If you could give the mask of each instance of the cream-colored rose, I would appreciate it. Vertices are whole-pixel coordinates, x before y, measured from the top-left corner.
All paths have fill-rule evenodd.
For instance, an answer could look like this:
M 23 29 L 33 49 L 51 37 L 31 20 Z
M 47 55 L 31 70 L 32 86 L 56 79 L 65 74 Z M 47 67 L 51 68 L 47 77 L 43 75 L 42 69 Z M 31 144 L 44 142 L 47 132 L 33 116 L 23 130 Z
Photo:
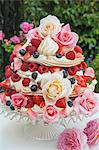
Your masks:
M 68 79 L 64 79 L 59 73 L 55 73 L 48 75 L 47 73 L 46 75 L 46 79 L 45 77 L 41 80 L 41 84 L 43 95 L 43 96 L 45 100 L 48 105 L 55 104 L 56 101 L 60 98 L 64 97 L 69 98 L 67 97 L 71 94 L 72 90 L 70 81 Z
M 55 54 L 57 51 L 59 47 L 57 43 L 52 39 L 51 38 L 50 36 L 47 36 L 41 43 L 39 47 L 38 48 L 38 52 L 43 55 L 50 56 L 56 55 Z
M 40 26 L 38 27 L 38 31 L 41 37 L 43 37 L 43 38 L 49 35 L 53 36 L 58 33 L 61 29 L 62 23 L 61 25 L 60 21 L 56 16 L 48 15 L 48 16 L 40 20 Z

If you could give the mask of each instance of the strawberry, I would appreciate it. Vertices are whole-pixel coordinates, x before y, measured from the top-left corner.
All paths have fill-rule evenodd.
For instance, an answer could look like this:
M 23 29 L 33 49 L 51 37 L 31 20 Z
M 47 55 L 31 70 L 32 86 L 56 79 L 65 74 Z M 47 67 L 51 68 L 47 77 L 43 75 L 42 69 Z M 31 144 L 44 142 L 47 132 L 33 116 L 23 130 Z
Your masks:
M 28 52 L 23 56 L 24 60 L 25 61 L 31 57 L 30 53 Z
M 34 95 L 36 96 L 33 96 L 33 99 L 35 103 L 36 104 L 40 107 L 43 108 L 41 107 L 45 105 L 45 104 L 43 96 L 38 95 Z
M 21 67 L 21 70 L 24 71 L 28 71 L 29 67 L 28 63 L 24 62 Z
M 77 79 L 77 84 L 83 87 L 86 87 L 87 86 L 86 82 L 86 78 L 83 77 L 85 76 L 80 76 L 76 75 L 75 78 L 76 81 Z
M 38 72 L 41 74 L 45 73 L 49 71 L 49 68 L 46 66 L 43 65 L 38 67 Z
M 25 108 L 29 108 L 33 107 L 35 103 L 34 104 L 33 97 L 34 96 L 27 96 L 28 100 L 27 101 L 27 106 L 26 104 Z
M 38 70 L 38 64 L 34 63 L 30 63 L 29 65 L 29 69 L 32 73 L 33 72 Z
M 10 96 L 16 93 L 16 91 L 9 88 L 7 88 L 5 94 L 6 96 Z
M 10 56 L 10 62 L 13 62 L 14 60 L 15 55 L 12 53 Z
M 10 66 L 11 65 L 7 65 L 5 68 L 5 77 L 8 78 L 12 75 L 12 70 Z
M 29 52 L 31 56 L 33 53 L 34 52 L 38 49 L 34 46 L 27 46 L 26 48 L 26 52 Z
M 82 51 L 81 47 L 77 45 L 76 47 L 75 45 L 74 51 L 77 53 L 82 53 Z
M 22 82 L 23 86 L 29 86 L 30 80 L 30 78 L 24 78 Z
M 78 69 L 79 72 L 82 68 L 82 64 L 78 64 L 80 65 L 77 65 Z
M 32 39 L 31 42 L 31 44 L 37 48 L 38 48 L 41 42 L 39 39 Z
M 10 85 L 10 79 L 8 77 L 7 79 L 1 82 L 0 81 L 0 86 L 5 87 L 3 88 L 8 88 Z
M 82 66 L 84 69 L 87 68 L 87 64 L 83 61 L 82 63 L 81 61 Z
M 78 70 L 78 67 L 77 66 L 74 66 L 69 68 L 68 69 L 69 76 L 70 75 L 72 76 L 75 75 Z
M 53 66 L 49 68 L 49 69 L 51 73 L 56 72 L 58 72 L 62 70 L 61 68 L 56 66 Z
M 13 82 L 17 82 L 20 81 L 21 78 L 18 74 L 14 73 L 11 77 L 11 79 Z
M 66 53 L 66 58 L 72 60 L 74 60 L 76 56 L 74 51 L 70 51 Z
M 66 108 L 66 102 L 65 98 L 62 98 L 57 100 L 55 105 L 58 107 L 62 108 Z

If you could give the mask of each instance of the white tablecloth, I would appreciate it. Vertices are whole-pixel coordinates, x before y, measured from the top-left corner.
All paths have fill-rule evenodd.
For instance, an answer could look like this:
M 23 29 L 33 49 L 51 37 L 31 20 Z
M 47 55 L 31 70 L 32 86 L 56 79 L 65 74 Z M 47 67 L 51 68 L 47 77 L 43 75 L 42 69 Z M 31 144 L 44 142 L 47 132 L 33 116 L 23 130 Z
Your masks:
M 0 116 L 0 150 L 57 150 L 56 145 L 56 141 L 34 141 L 28 137 L 23 133 L 23 124 L 21 123 L 19 123 L 13 120 L 11 121 L 7 118 L 2 117 L 4 116 Z M 90 120 L 97 118 L 99 118 L 99 114 L 97 113 L 95 114 L 91 117 L 87 118 L 82 121 L 79 121 L 74 124 L 71 124 L 71 127 L 75 127 L 74 126 L 81 129 L 81 130 L 85 127 L 87 122 Z M 98 148 L 93 149 L 96 150 L 98 150 Z M 99 98 L 99 95 L 97 95 L 98 96 Z

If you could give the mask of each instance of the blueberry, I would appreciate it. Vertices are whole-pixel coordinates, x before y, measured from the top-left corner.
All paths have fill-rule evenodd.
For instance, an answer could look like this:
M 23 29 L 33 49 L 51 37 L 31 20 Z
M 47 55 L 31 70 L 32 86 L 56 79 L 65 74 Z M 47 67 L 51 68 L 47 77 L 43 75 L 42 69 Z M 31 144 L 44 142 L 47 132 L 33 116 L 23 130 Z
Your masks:
M 68 79 L 70 80 L 71 84 L 75 84 L 75 79 L 73 78 Z
M 67 102 L 69 107 L 72 107 L 73 106 L 73 102 L 71 101 L 69 101 Z
M 8 106 L 12 105 L 11 104 L 11 103 L 8 99 L 6 102 L 7 107 Z
M 85 73 L 85 69 L 83 67 L 82 72 L 83 70 L 83 75 Z
M 37 72 L 33 72 L 32 74 L 32 78 L 35 79 L 37 78 L 38 74 Z
M 36 51 L 37 52 L 33 52 L 33 56 L 34 58 L 38 58 L 39 57 L 39 53 Z
M 31 91 L 35 92 L 36 90 L 37 92 L 37 88 L 38 88 L 36 84 L 33 84 L 31 87 Z
M 68 67 L 66 67 L 62 68 L 66 71 L 68 70 Z
M 5 89 L 4 91 L 3 87 L 0 86 L 0 93 L 5 92 Z
M 62 55 L 58 53 L 56 55 L 57 58 L 62 58 Z
M 10 109 L 14 111 L 15 109 L 13 105 L 10 105 Z
M 65 78 L 69 75 L 68 74 L 64 69 L 63 71 L 63 78 Z
M 19 53 L 23 56 L 27 53 L 26 52 L 24 49 L 20 49 Z

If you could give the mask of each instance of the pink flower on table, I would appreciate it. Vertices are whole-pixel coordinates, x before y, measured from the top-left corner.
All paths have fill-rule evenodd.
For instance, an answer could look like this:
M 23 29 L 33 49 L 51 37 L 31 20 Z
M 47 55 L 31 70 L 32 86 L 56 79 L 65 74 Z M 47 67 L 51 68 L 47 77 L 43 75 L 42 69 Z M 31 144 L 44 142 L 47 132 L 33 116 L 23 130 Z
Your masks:
M 47 106 L 44 112 L 44 120 L 47 122 L 54 122 L 58 120 L 59 116 L 59 115 L 57 111 L 53 106 L 49 105 L 50 106 Z
M 10 38 L 11 39 L 9 40 L 15 44 L 20 43 L 20 40 L 18 36 L 14 35 L 14 36 Z
M 87 150 L 88 148 L 87 142 L 87 138 L 85 134 L 79 130 L 75 128 L 71 128 L 73 129 L 65 129 L 60 135 L 57 141 L 57 146 L 58 150 Z
M 94 96 L 94 91 L 93 93 L 92 89 L 88 89 L 86 90 L 85 90 L 81 98 L 80 96 L 76 98 L 73 104 L 74 108 L 74 109 L 78 115 L 79 114 L 81 113 L 91 115 L 97 111 L 99 110 L 97 109 L 98 107 L 97 108 L 98 104 L 95 94 Z
M 28 22 L 23 22 L 20 26 L 20 28 L 24 31 L 22 32 L 26 33 L 33 28 L 33 24 L 29 24 Z
M 75 47 L 78 40 L 78 36 L 75 32 L 71 32 L 70 26 L 71 25 L 67 24 L 66 25 L 62 27 L 61 31 L 59 32 L 55 38 L 56 41 L 65 46 L 69 48 L 74 48 Z
M 0 41 L 2 41 L 4 37 L 4 34 L 1 30 L 0 32 Z
M 19 93 L 15 93 L 17 94 L 13 94 L 11 97 L 12 103 L 15 108 L 19 108 L 24 107 L 27 105 L 27 99 L 26 98 L 23 94 Z
M 88 122 L 86 127 L 84 129 L 84 133 L 86 134 L 87 138 L 87 142 L 89 146 L 97 146 L 95 145 L 99 144 L 99 117 L 98 119 L 92 120 Z

